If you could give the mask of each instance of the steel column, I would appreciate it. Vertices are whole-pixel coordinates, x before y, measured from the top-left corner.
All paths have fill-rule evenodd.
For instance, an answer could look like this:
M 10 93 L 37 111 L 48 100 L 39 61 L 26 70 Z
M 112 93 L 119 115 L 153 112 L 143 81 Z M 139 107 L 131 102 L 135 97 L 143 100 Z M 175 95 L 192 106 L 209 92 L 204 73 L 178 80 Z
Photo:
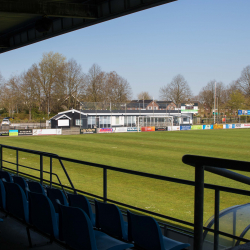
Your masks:
M 202 250 L 203 240 L 203 216 L 204 196 L 204 166 L 200 164 L 196 164 L 198 165 L 195 165 L 195 190 L 194 219 L 194 250 Z
M 106 204 L 107 198 L 107 169 L 105 168 L 103 168 L 103 200 Z
M 215 202 L 214 219 L 214 231 L 215 229 L 214 236 L 214 250 L 218 250 L 219 248 L 219 233 L 218 235 L 219 227 L 219 220 L 220 204 L 220 191 L 219 189 L 215 189 Z
M 40 155 L 40 182 L 42 186 L 43 184 L 43 155 Z
M 16 150 L 16 165 L 17 177 L 18 175 L 19 168 L 18 163 L 19 165 L 18 160 L 18 150 Z
M 52 188 L 52 157 L 50 157 L 50 188 Z

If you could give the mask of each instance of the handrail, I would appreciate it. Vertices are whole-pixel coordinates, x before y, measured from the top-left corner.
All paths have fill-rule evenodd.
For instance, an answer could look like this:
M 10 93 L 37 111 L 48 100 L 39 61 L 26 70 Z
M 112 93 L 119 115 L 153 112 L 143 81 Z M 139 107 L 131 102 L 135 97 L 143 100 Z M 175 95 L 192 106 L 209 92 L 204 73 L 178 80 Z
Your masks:
M 218 174 L 233 179 L 233 172 L 225 171 L 217 171 L 216 168 L 221 169 L 230 169 L 234 170 L 250 172 L 250 162 L 217 158 L 193 155 L 184 155 L 182 159 L 183 163 L 195 167 L 195 200 L 194 223 L 194 250 L 198 250 L 202 249 L 203 245 L 203 227 L 204 193 L 204 170 L 214 171 Z M 218 250 L 219 238 L 219 204 L 220 190 L 215 189 L 215 199 L 214 234 L 214 250 Z M 248 178 L 237 174 L 235 174 L 235 179 L 239 181 L 242 179 L 242 182 L 249 184 Z

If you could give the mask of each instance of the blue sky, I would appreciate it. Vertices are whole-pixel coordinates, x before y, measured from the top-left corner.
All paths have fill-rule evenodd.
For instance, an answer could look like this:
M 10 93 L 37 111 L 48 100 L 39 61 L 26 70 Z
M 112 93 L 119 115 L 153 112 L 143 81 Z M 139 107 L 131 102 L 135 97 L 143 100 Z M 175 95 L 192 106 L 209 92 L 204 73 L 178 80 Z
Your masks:
M 250 6 L 250 0 L 179 0 L 174 2 L 129 15 L 66 34 L 22 48 L 5 53 L 0 55 L 0 71 L 6 79 L 13 73 L 19 74 L 41 59 L 43 53 L 51 51 L 61 53 L 69 59 L 73 58 L 82 65 L 83 72 L 87 73 L 93 63 L 97 63 L 105 72 L 114 71 L 128 80 L 132 88 L 134 98 L 142 91 L 148 91 L 155 99 L 159 98 L 159 89 L 167 84 L 178 74 L 182 74 L 190 85 L 192 92 L 196 95 L 209 81 L 214 79 L 228 84 L 239 77 L 243 68 L 250 65 L 250 34 L 249 30 L 250 18 L 249 12 Z

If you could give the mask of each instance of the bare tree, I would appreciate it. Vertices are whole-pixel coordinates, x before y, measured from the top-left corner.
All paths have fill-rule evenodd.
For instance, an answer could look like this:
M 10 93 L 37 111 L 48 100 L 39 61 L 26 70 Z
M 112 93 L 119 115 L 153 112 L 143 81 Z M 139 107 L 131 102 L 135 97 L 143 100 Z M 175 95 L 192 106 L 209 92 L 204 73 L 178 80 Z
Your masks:
M 165 86 L 161 88 L 160 89 L 160 99 L 163 100 L 172 101 L 177 104 L 178 104 L 188 99 L 192 94 L 189 86 L 187 82 L 183 76 L 179 74 L 180 75 L 175 76 L 171 82 Z
M 118 103 L 125 102 L 131 98 L 132 94 L 131 88 L 130 85 L 127 80 L 120 76 L 114 71 L 106 74 L 105 77 L 106 81 L 105 82 L 105 89 L 104 87 L 105 93 L 105 101 L 114 103 Z
M 214 105 L 215 87 L 215 80 L 213 80 L 209 82 L 208 83 L 205 87 L 203 87 L 199 94 L 199 99 L 201 103 L 205 104 L 208 108 L 212 109 Z M 218 102 L 219 106 L 223 105 L 226 101 L 226 90 L 223 83 L 222 82 L 218 82 L 217 84 L 216 82 L 216 97 L 218 100 L 216 98 L 216 103 Z
M 62 54 L 50 52 L 48 53 L 44 53 L 42 59 L 39 64 L 34 66 L 35 68 L 36 66 L 36 73 L 35 75 L 37 79 L 36 79 L 40 86 L 42 91 L 45 106 L 43 108 L 45 112 L 48 108 L 48 112 L 50 112 L 52 104 L 51 103 L 53 99 L 52 97 L 54 92 L 59 90 L 55 88 L 55 86 L 57 82 L 57 75 L 60 70 L 61 70 L 62 66 L 65 62 L 65 58 Z
M 152 100 L 152 96 L 147 92 L 145 91 L 140 92 L 137 96 L 138 100 L 144 100 L 142 99 L 147 100 Z
M 39 85 L 36 80 L 35 74 L 36 70 L 34 64 L 28 71 L 23 73 L 21 76 L 21 84 L 20 89 L 23 99 L 24 106 L 28 109 L 29 113 L 29 120 L 33 119 L 32 118 L 32 108 L 39 106 L 40 90 Z
M 244 94 L 249 97 L 250 97 L 250 65 L 246 67 L 242 70 L 241 75 L 241 76 L 237 81 L 243 93 Z
M 101 69 L 99 65 L 95 64 L 93 64 L 91 68 L 89 70 L 87 77 L 87 85 L 86 92 L 87 100 L 90 102 L 99 102 L 103 100 L 104 98 L 104 93 L 105 77 L 105 73 L 101 71 Z

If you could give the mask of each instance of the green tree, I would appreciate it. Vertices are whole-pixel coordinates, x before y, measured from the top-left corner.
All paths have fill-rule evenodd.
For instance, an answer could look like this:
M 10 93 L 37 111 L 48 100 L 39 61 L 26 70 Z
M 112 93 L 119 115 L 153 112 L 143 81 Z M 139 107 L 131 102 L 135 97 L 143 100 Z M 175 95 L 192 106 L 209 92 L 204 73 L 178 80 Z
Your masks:
M 232 110 L 236 110 L 241 109 L 245 107 L 245 96 L 240 92 L 242 91 L 237 90 L 233 92 L 229 95 L 229 101 L 228 99 L 227 106 Z

